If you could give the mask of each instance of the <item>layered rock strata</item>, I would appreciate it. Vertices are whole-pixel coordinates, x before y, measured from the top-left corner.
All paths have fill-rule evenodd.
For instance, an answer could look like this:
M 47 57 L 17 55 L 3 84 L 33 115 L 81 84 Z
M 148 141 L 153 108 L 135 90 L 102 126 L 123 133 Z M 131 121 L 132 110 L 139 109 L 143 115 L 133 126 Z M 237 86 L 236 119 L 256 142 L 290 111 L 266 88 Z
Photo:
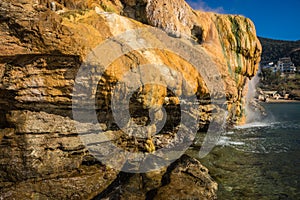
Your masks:
M 193 83 L 189 91 L 197 96 L 202 102 L 197 109 L 188 111 L 189 116 L 199 119 L 200 129 L 206 130 L 212 118 L 212 112 L 220 110 L 218 106 L 210 104 L 210 92 L 202 73 L 198 73 L 193 64 L 173 52 L 157 48 L 136 50 L 125 53 L 111 63 L 97 84 L 96 97 L 97 123 L 85 119 L 77 120 L 73 118 L 72 111 L 75 79 L 80 68 L 89 61 L 88 57 L 91 51 L 108 39 L 128 31 L 152 26 L 162 29 L 174 38 L 183 38 L 208 57 L 203 62 L 211 62 L 216 65 L 224 82 L 229 114 L 227 119 L 229 123 L 242 122 L 244 117 L 243 102 L 246 81 L 256 73 L 260 57 L 261 47 L 255 35 L 255 30 L 251 21 L 241 16 L 223 15 L 192 10 L 184 1 L 125 0 L 121 1 L 80 1 L 56 1 L 2 0 L 0 4 L 0 157 L 0 196 L 4 199 L 91 199 L 104 191 L 120 176 L 117 170 L 104 165 L 92 156 L 78 135 L 86 135 L 99 130 L 111 136 L 108 142 L 112 142 L 123 149 L 135 152 L 154 152 L 168 145 L 179 128 L 181 116 L 179 102 L 191 94 L 184 94 L 187 82 Z M 131 119 L 134 123 L 144 126 L 152 120 L 161 120 L 160 108 L 154 111 L 153 117 L 149 116 L 149 109 L 156 107 L 165 109 L 168 114 L 165 125 L 160 133 L 143 138 L 128 136 L 116 125 L 111 110 L 111 98 L 114 87 L 128 71 L 135 72 L 142 65 L 146 66 L 151 63 L 168 66 L 170 71 L 166 73 L 170 78 L 170 84 L 174 86 L 172 91 L 160 85 L 146 85 L 136 90 L 129 102 Z M 158 185 L 143 190 L 143 196 L 152 191 L 156 198 L 164 197 L 179 180 L 191 181 L 187 177 L 192 176 L 195 180 L 190 187 L 197 188 L 187 198 L 200 194 L 209 199 L 215 198 L 215 186 L 209 178 L 207 171 L 197 167 L 200 163 L 182 158 L 179 171 L 168 170 L 165 176 L 173 177 L 175 182 L 162 181 L 163 170 L 158 177 Z M 207 188 L 207 184 L 198 184 L 198 182 L 208 182 L 214 186 Z M 180 76 L 172 75 L 172 70 L 179 72 Z M 204 180 L 195 174 L 203 173 Z M 190 138 L 187 134 L 182 140 Z

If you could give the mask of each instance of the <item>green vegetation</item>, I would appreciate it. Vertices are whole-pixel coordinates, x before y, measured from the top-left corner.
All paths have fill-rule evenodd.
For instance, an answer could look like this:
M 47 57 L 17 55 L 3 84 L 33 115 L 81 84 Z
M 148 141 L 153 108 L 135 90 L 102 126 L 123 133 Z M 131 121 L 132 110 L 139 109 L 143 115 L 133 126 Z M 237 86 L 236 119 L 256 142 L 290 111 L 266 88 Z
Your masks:
M 270 62 L 277 62 L 279 58 L 286 57 L 291 57 L 292 61 L 295 65 L 296 66 L 300 66 L 300 40 L 296 41 L 290 41 L 276 40 L 259 37 L 259 39 L 262 45 L 263 49 L 262 56 L 262 61 L 260 61 L 264 64 Z
M 259 74 L 260 78 L 260 82 L 258 85 L 258 87 L 264 90 L 275 90 L 280 93 L 284 93 L 286 92 L 290 94 L 290 97 L 297 99 L 300 99 L 300 74 L 282 74 L 279 72 L 274 73 L 270 68 L 261 69 L 261 71 Z M 291 57 L 292 61 L 299 70 L 300 66 L 300 40 L 296 41 L 290 41 L 276 40 L 258 37 L 262 45 L 263 50 L 262 55 L 262 60 L 261 62 L 263 66 L 267 63 L 272 62 L 276 63 L 280 58 L 285 57 Z
M 81 16 L 87 13 L 89 11 L 86 9 L 84 10 L 70 10 L 66 12 L 61 13 L 60 15 L 65 18 L 72 19 L 72 18 L 74 19 L 78 17 L 79 16 Z
M 243 67 L 240 66 L 236 67 L 235 72 L 235 73 L 240 74 L 241 74 L 242 70 L 242 68 Z
M 259 82 L 258 87 L 264 90 L 275 90 L 279 92 L 280 93 L 284 93 L 286 92 L 292 95 L 290 96 L 296 98 L 300 98 L 300 74 L 287 74 L 283 75 L 282 76 L 280 72 L 273 73 L 270 69 L 263 69 L 259 74 L 259 75 L 261 79 L 260 84 Z
M 101 3 L 100 4 L 100 5 L 103 9 L 105 12 L 115 12 L 114 8 L 111 7 L 105 4 Z

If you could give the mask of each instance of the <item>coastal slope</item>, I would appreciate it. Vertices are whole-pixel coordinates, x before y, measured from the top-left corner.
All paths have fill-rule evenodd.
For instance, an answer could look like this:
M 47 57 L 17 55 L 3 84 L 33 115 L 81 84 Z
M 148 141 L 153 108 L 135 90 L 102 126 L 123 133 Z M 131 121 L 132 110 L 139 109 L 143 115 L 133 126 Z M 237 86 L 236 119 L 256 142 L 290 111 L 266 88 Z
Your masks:
M 228 114 L 227 120 L 229 124 L 243 123 L 245 116 L 243 108 L 247 80 L 255 75 L 260 61 L 261 47 L 256 35 L 253 23 L 243 16 L 225 15 L 192 10 L 184 0 L 165 0 L 161 1 L 149 0 L 76 1 L 60 0 L 56 1 L 4 0 L 0 2 L 0 168 L 0 194 L 5 199 L 19 198 L 26 199 L 91 199 L 111 187 L 122 175 L 115 169 L 106 166 L 93 157 L 78 135 L 87 135 L 96 130 L 95 125 L 87 119 L 76 120 L 71 112 L 76 98 L 86 96 L 78 90 L 76 91 L 78 96 L 74 96 L 75 79 L 79 70 L 87 63 L 91 52 L 109 38 L 117 36 L 127 31 L 141 29 L 162 30 L 171 37 L 183 40 L 202 54 L 201 63 L 211 63 L 217 67 L 223 81 Z M 196 94 L 198 98 L 206 100 L 213 95 L 205 81 L 205 75 L 198 73 L 193 64 L 174 52 L 156 48 L 128 51 L 111 62 L 93 94 L 96 95 L 97 119 L 101 130 L 111 136 L 114 143 L 129 151 L 140 151 L 149 153 L 167 145 L 178 128 L 180 117 L 178 113 L 179 97 Z M 110 111 L 112 90 L 127 71 L 133 71 L 142 65 L 154 63 L 168 66 L 171 71 L 167 73 L 169 82 L 175 88 L 173 93 L 164 87 L 155 85 L 147 85 L 138 90 L 136 99 L 131 100 L 132 117 L 135 122 L 146 125 L 149 120 L 147 108 L 165 106 L 171 117 L 167 118 L 167 126 L 163 129 L 164 134 L 153 137 L 151 141 L 139 140 L 127 136 L 120 130 L 115 128 L 115 122 Z M 189 187 L 196 189 L 190 194 L 209 199 L 216 198 L 216 183 L 212 181 L 206 169 L 199 162 L 192 158 L 183 158 L 177 163 L 154 174 L 136 175 L 131 180 L 143 178 L 143 196 L 152 195 L 164 198 L 170 188 L 176 185 L 177 190 L 187 191 L 180 196 L 189 198 Z M 200 129 L 205 130 L 210 122 L 212 112 L 220 109 L 206 102 L 200 105 L 198 110 L 190 115 L 195 118 L 201 116 L 199 122 Z M 90 85 L 93 79 L 87 79 L 82 82 L 82 86 Z M 193 87 L 186 92 L 186 82 L 193 83 Z M 161 117 L 159 112 L 155 112 L 153 119 L 158 121 Z M 182 73 L 181 79 L 175 76 L 172 70 Z M 194 182 L 187 178 L 187 174 L 192 174 Z M 153 185 L 145 185 L 152 179 Z M 133 194 L 124 194 L 123 199 Z M 164 177 L 173 177 L 166 181 Z

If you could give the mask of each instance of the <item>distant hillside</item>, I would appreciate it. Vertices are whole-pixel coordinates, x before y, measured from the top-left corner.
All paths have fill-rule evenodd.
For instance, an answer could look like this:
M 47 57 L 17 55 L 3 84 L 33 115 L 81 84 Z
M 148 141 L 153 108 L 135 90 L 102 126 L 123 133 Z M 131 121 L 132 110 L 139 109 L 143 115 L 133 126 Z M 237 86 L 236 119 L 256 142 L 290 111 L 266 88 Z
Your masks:
M 262 63 L 275 62 L 280 58 L 289 56 L 291 57 L 293 62 L 296 66 L 300 66 L 300 40 L 296 41 L 290 41 L 276 40 L 259 37 L 259 39 L 261 43 L 263 48 L 262 57 Z

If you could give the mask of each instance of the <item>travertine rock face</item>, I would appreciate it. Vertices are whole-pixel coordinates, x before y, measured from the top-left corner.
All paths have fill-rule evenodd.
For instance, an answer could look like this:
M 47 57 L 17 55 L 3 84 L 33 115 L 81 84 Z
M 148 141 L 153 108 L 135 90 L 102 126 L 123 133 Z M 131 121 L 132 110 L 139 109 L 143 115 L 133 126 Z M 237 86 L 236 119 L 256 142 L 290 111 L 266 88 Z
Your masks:
M 80 67 L 88 61 L 88 56 L 93 49 L 107 39 L 130 30 L 152 26 L 163 29 L 173 37 L 180 37 L 192 42 L 198 50 L 208 57 L 201 62 L 213 62 L 218 68 L 225 84 L 229 110 L 228 123 L 242 122 L 244 117 L 243 106 L 244 86 L 248 77 L 252 77 L 256 72 L 260 57 L 261 47 L 255 35 L 255 30 L 251 21 L 241 16 L 223 15 L 194 11 L 182 0 L 165 0 L 161 1 L 147 0 L 127 0 L 75 1 L 61 0 L 57 1 L 41 0 L 1 0 L 0 5 L 0 181 L 0 197 L 6 199 L 90 199 L 104 191 L 116 179 L 118 171 L 105 166 L 92 157 L 77 134 L 88 134 L 99 128 L 113 136 L 112 140 L 121 147 L 129 151 L 151 152 L 165 146 L 172 140 L 180 122 L 179 97 L 195 94 L 203 101 L 198 110 L 189 110 L 190 115 L 195 118 L 200 115 L 199 124 L 204 131 L 212 118 L 211 113 L 220 108 L 209 104 L 209 91 L 202 75 L 198 73 L 192 64 L 173 52 L 160 49 L 145 49 L 132 51 L 121 56 L 112 62 L 105 72 L 95 91 L 98 122 L 101 124 L 97 127 L 87 119 L 80 121 L 74 120 L 72 114 L 73 93 L 75 78 Z M 130 102 L 131 119 L 140 126 L 149 123 L 148 109 L 154 106 L 158 108 L 153 114 L 155 121 L 162 118 L 159 108 L 163 106 L 169 114 L 161 135 L 149 136 L 148 140 L 129 137 L 117 128 L 110 110 L 112 89 L 127 71 L 136 72 L 139 65 L 146 65 L 152 63 L 166 65 L 170 70 L 159 69 L 167 75 L 175 89 L 171 91 L 160 85 L 147 85 L 137 90 Z M 171 187 L 182 180 L 189 181 L 186 176 L 177 176 L 177 172 L 169 171 L 168 176 L 176 182 L 162 182 L 149 190 L 155 190 L 158 198 L 164 198 Z M 215 198 L 215 186 L 208 192 L 204 186 L 195 184 L 199 190 L 192 192 L 205 196 L 209 199 Z M 189 159 L 181 159 L 183 174 L 191 169 L 193 174 L 198 173 L 199 168 L 188 165 Z M 186 81 L 192 83 L 193 87 L 185 93 Z M 176 76 L 171 70 L 179 72 L 182 76 Z M 88 80 L 82 84 L 88 84 Z
M 192 38 L 202 45 L 218 65 L 223 77 L 226 87 L 228 103 L 228 109 L 230 110 L 229 121 L 243 123 L 245 119 L 245 115 L 243 108 L 245 103 L 243 98 L 246 92 L 245 87 L 247 79 L 253 77 L 256 73 L 260 61 L 261 49 L 260 43 L 256 36 L 255 28 L 252 22 L 248 19 L 242 16 L 232 15 L 224 15 L 212 13 L 207 13 L 200 11 L 194 11 L 188 6 L 184 0 L 180 0 L 176 1 L 170 0 L 159 1 L 155 0 L 136 0 L 134 5 L 128 1 L 124 0 L 125 7 L 124 12 L 125 16 L 131 17 L 140 21 L 162 29 L 176 37 L 183 37 Z M 141 11 L 144 15 L 141 19 L 140 15 Z M 145 6 L 135 6 L 136 4 Z M 135 9 L 125 9 L 129 7 Z

